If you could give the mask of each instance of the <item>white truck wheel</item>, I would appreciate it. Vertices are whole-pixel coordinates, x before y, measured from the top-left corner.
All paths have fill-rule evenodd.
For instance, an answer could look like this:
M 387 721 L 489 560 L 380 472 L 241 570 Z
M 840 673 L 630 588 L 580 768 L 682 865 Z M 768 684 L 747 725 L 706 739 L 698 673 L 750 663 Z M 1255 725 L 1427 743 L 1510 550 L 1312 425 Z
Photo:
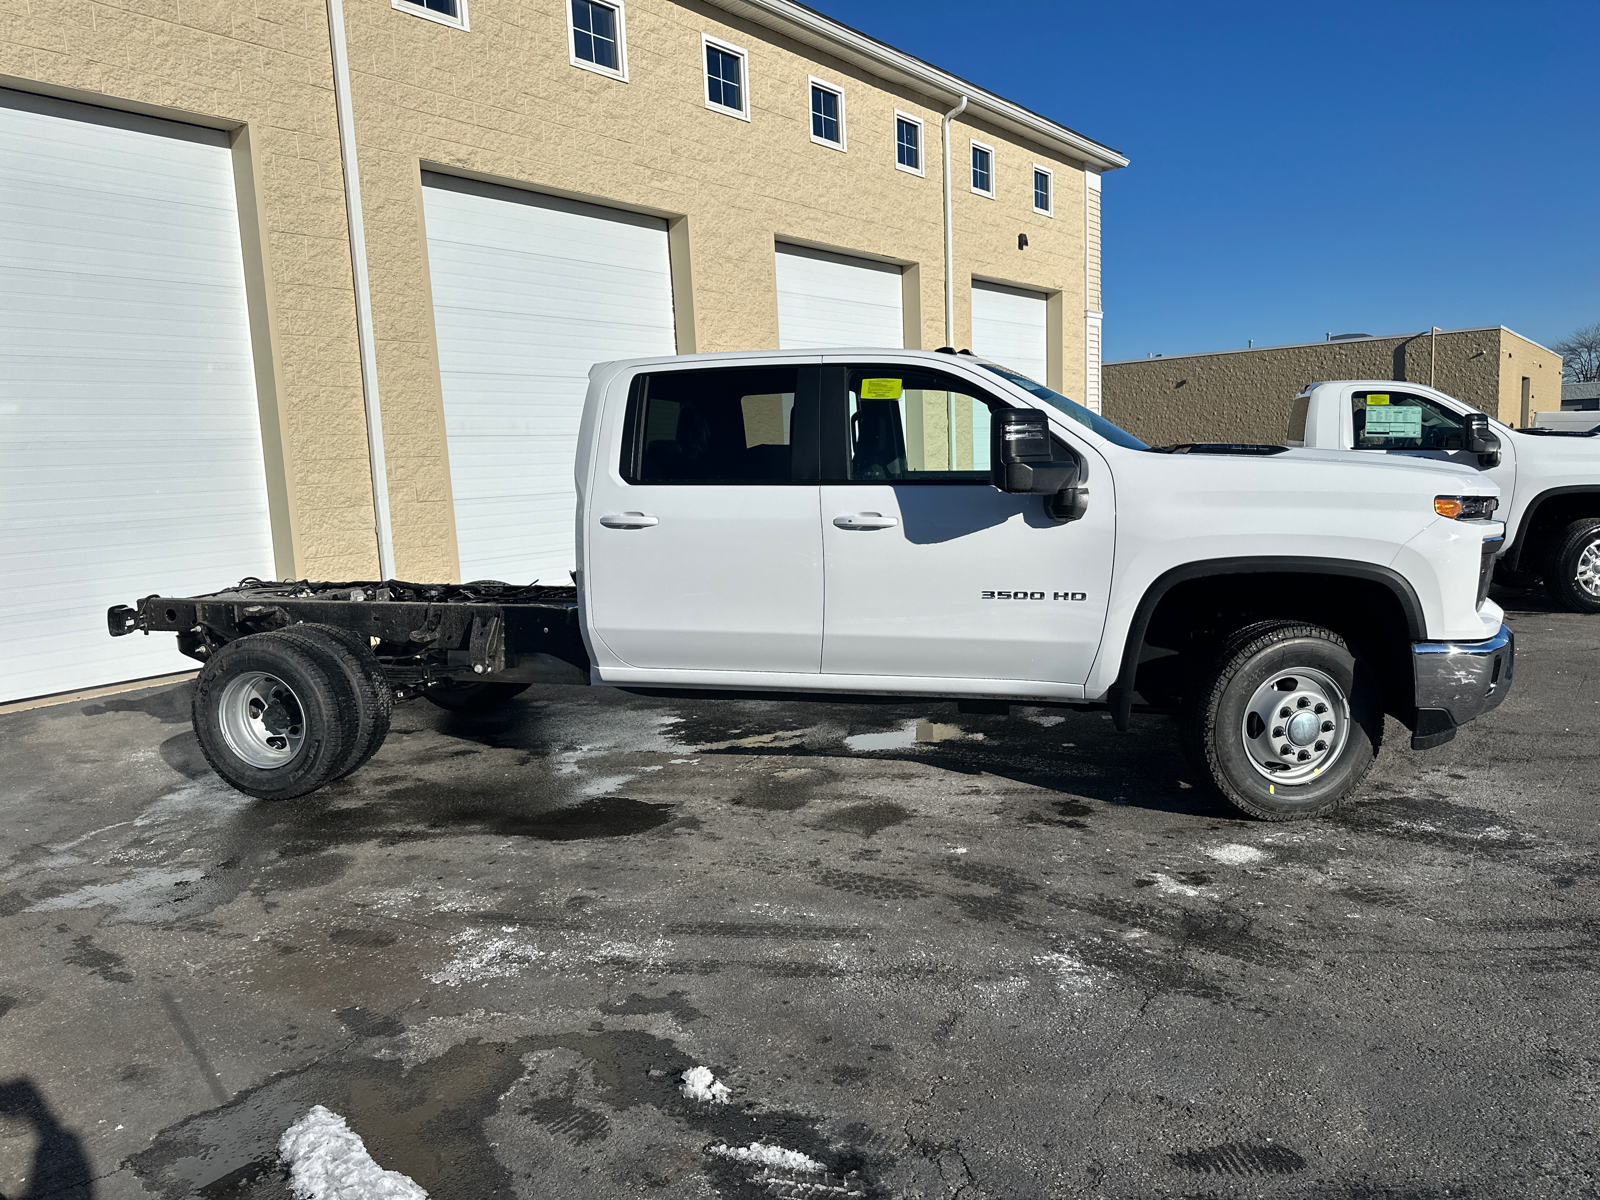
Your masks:
M 1192 757 L 1225 800 L 1248 815 L 1270 821 L 1300 820 L 1331 812 L 1354 791 L 1375 759 L 1382 732 L 1383 715 L 1376 682 L 1340 636 L 1319 626 L 1290 621 L 1266 621 L 1247 626 L 1225 640 L 1200 678 L 1185 713 L 1185 738 Z
M 1573 522 L 1561 532 L 1550 554 L 1545 582 L 1553 597 L 1571 611 L 1589 613 L 1600 613 L 1600 518 L 1585 518 Z

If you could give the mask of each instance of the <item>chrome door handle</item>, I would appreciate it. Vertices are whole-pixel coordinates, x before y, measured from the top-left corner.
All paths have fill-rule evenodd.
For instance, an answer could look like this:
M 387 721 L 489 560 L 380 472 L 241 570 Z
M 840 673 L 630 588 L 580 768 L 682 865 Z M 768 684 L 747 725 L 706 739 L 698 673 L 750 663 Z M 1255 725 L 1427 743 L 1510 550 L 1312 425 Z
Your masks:
M 875 512 L 840 515 L 834 518 L 833 523 L 836 527 L 849 530 L 875 530 L 891 528 L 900 524 L 897 517 L 885 516 Z
M 602 515 L 599 519 L 601 525 L 608 528 L 623 529 L 632 529 L 652 527 L 658 525 L 658 518 L 652 515 L 648 515 L 638 512 L 626 512 L 619 514 L 610 514 Z

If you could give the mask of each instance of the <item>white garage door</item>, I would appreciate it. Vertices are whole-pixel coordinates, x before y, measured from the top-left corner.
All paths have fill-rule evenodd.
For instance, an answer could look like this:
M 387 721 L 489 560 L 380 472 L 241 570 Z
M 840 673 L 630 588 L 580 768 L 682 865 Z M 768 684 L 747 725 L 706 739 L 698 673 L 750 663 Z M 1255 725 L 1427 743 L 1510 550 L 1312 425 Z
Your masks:
M 1047 303 L 1045 294 L 974 280 L 972 286 L 972 350 L 977 355 L 1008 367 L 1041 383 L 1047 383 Z
M 106 607 L 155 592 L 182 594 L 216 590 L 249 575 L 271 576 L 273 561 L 230 150 L 224 134 L 0 90 L 0 648 L 0 700 L 37 696 L 191 669 L 170 635 L 109 639 L 104 616 Z
M 566 584 L 575 565 L 574 449 L 591 366 L 606 360 L 676 352 L 667 230 L 664 220 L 445 176 L 427 175 L 423 193 L 461 578 Z
M 776 254 L 779 343 L 784 350 L 835 347 L 904 347 L 904 330 L 902 314 L 901 269 L 890 265 L 802 247 L 779 244 Z

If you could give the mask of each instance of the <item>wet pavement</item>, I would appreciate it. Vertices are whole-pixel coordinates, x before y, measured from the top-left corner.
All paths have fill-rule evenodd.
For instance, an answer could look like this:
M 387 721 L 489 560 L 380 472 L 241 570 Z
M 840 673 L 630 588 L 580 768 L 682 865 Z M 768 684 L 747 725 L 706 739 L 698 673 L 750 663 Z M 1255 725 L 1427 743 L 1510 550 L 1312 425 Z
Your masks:
M 313 1103 L 344 1115 L 380 1165 L 409 1175 L 436 1197 L 1292 1197 L 1349 1199 L 1598 1195 L 1600 898 L 1593 783 L 1600 754 L 1600 619 L 1544 612 L 1533 597 L 1506 595 L 1520 650 L 1516 689 L 1503 707 L 1442 749 L 1412 754 L 1398 728 L 1355 805 L 1331 820 L 1281 827 L 1239 820 L 1194 785 L 1167 718 L 1140 715 L 1124 736 L 1101 714 L 1018 708 L 1010 717 L 957 715 L 954 704 L 834 705 L 641 699 L 602 689 L 536 688 L 493 717 L 460 718 L 419 702 L 400 707 L 387 745 L 354 777 L 297 802 L 263 804 L 230 791 L 209 774 L 189 726 L 186 685 L 0 716 L 0 1197 L 283 1198 L 290 1192 L 274 1147 Z M 804 1154 L 822 1169 L 760 1164 L 732 1153 L 757 1142 Z M 682 1076 L 702 1065 L 731 1089 L 727 1104 L 685 1096 Z

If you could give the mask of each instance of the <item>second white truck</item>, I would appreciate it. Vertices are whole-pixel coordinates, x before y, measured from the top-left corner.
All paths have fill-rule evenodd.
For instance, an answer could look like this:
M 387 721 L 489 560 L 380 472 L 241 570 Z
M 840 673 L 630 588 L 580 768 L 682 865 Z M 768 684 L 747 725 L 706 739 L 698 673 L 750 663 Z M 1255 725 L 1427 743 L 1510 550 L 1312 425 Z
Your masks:
M 1573 612 L 1600 613 L 1600 427 L 1600 414 L 1576 429 L 1511 429 L 1462 401 L 1423 385 L 1376 380 L 1344 380 L 1310 384 L 1294 401 L 1287 438 L 1289 446 L 1352 451 L 1378 459 L 1456 463 L 1481 472 L 1500 487 L 1500 514 L 1507 524 L 1507 543 L 1498 566 L 1509 583 L 1541 579 L 1554 600 Z
M 1124 729 L 1135 703 L 1176 713 L 1199 775 L 1241 811 L 1273 821 L 1323 814 L 1351 795 L 1375 759 L 1388 712 L 1410 727 L 1413 748 L 1437 745 L 1505 698 L 1513 676 L 1514 642 L 1486 588 L 1503 536 L 1493 479 L 1463 466 L 1415 461 L 1386 464 L 1355 453 L 1244 446 L 1151 448 L 1073 401 L 1004 367 L 951 353 L 875 349 L 682 356 L 603 364 L 593 370 L 576 448 L 576 586 L 249 582 L 209 597 L 152 597 L 108 613 L 112 635 L 167 630 L 204 666 L 193 692 L 194 727 L 221 777 L 250 794 L 280 800 L 353 772 L 383 741 L 391 702 L 419 695 L 456 709 L 500 703 L 537 680 L 586 682 L 666 695 L 947 701 L 988 713 L 1023 704 L 1107 708 Z

